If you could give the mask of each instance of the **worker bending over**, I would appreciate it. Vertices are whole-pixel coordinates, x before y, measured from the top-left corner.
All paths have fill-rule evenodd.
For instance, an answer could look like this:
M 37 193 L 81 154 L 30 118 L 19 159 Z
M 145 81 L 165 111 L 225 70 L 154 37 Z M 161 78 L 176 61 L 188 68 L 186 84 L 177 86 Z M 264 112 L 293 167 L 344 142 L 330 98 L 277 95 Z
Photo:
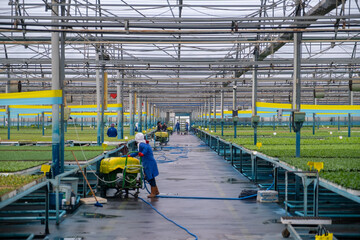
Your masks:
M 150 144 L 147 144 L 143 134 L 138 132 L 135 136 L 135 141 L 137 142 L 138 148 L 138 152 L 130 154 L 129 156 L 134 157 L 138 155 L 143 158 L 142 159 L 142 163 L 144 171 L 145 179 L 150 185 L 151 187 L 151 191 L 150 195 L 146 196 L 149 198 L 153 198 L 157 196 L 155 195 L 159 195 L 159 191 L 157 186 L 156 184 L 155 177 L 159 175 L 157 164 L 154 158 L 153 152 L 151 147 Z
M 160 121 L 158 121 L 157 124 L 157 130 L 155 131 L 161 131 L 162 130 L 162 126 Z

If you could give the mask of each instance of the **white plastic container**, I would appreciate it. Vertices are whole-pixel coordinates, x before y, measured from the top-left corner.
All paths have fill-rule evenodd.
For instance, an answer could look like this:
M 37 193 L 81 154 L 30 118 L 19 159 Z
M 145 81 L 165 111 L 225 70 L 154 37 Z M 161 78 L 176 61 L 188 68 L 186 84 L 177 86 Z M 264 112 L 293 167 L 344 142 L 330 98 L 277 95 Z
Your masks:
M 271 190 L 267 190 L 265 191 L 258 191 L 257 196 L 257 201 L 260 202 L 277 202 L 279 201 L 278 196 L 278 192 L 276 191 Z

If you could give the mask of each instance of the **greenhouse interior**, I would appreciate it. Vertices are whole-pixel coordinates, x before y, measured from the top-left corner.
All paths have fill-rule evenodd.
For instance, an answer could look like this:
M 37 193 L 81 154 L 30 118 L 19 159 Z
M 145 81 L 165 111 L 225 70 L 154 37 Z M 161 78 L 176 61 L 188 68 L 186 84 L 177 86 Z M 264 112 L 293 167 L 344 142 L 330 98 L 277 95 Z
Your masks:
M 279 239 L 304 240 L 337 240 L 360 239 L 360 45 L 360 0 L 155 0 L 151 1 L 137 0 L 0 0 L 0 239 L 107 239 L 130 240 L 148 239 L 167 240 L 275 240 Z

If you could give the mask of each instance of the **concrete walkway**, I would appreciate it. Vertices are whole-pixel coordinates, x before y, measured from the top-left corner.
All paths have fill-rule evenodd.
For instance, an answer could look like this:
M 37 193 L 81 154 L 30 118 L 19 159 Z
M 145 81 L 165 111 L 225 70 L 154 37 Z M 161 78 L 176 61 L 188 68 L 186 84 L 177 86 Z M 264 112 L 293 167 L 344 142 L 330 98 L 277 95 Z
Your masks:
M 203 240 L 256 240 L 265 239 L 269 240 L 282 239 L 281 232 L 284 228 L 279 221 L 280 217 L 284 215 L 284 211 L 279 205 L 272 203 L 258 203 L 254 200 L 237 201 L 217 200 L 171 199 L 160 198 L 151 200 L 151 204 L 169 218 L 183 226 Z M 154 152 L 157 160 L 160 173 L 157 179 L 157 184 L 162 195 L 217 197 L 223 197 L 236 198 L 243 189 L 255 189 L 255 186 L 235 170 L 219 156 L 196 137 L 192 135 L 177 135 L 173 134 L 167 146 Z M 126 199 L 109 199 L 108 203 L 102 208 L 98 208 L 91 205 L 81 206 L 74 214 L 66 217 L 62 223 L 57 227 L 53 221 L 50 222 L 50 239 L 76 238 L 83 239 L 113 239 L 126 240 L 130 239 L 137 240 L 143 239 L 176 240 L 194 239 L 193 237 L 172 223 L 166 220 L 139 199 L 132 198 Z M 32 232 L 36 234 L 43 232 L 43 226 L 39 224 L 17 225 L 22 232 Z M 140 196 L 148 201 L 146 191 L 142 190 Z

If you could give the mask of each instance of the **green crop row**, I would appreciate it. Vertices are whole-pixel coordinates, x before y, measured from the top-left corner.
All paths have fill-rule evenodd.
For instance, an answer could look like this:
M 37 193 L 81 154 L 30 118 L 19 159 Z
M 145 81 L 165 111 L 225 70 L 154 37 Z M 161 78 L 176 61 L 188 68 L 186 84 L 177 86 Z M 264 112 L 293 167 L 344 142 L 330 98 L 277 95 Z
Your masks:
M 338 172 L 324 172 L 320 174 L 320 176 L 328 180 L 344 187 L 353 189 L 360 190 L 360 172 L 337 171 Z
M 282 158 L 281 160 L 295 167 L 299 168 L 303 170 L 309 170 L 309 168 L 307 164 L 309 161 L 316 162 L 323 162 L 324 164 L 324 169 L 320 171 L 322 172 L 334 172 L 341 171 L 356 172 L 360 172 L 360 158 L 306 158 L 303 157 L 299 158 Z
M 305 145 L 300 147 L 301 157 L 314 158 L 319 158 L 317 157 L 326 158 L 360 158 L 360 151 L 358 146 L 354 145 L 316 145 L 315 147 L 311 145 Z M 295 157 L 295 149 L 296 149 L 294 145 L 276 145 L 264 146 L 259 149 L 253 145 L 244 145 L 244 147 L 249 149 L 258 151 L 270 156 L 275 157 L 282 158 L 280 159 L 286 158 L 290 158 Z
M 229 128 L 224 131 L 223 138 L 220 131 L 211 134 L 219 136 L 226 140 L 243 146 L 248 149 L 260 152 L 273 157 L 277 157 L 281 160 L 291 165 L 304 170 L 308 170 L 307 162 L 324 162 L 324 169 L 320 172 L 320 176 L 330 181 L 348 188 L 356 189 L 360 189 L 360 141 L 359 132 L 360 128 L 352 128 L 352 137 L 347 138 L 347 129 L 343 128 L 339 132 L 336 127 L 325 127 L 316 130 L 315 135 L 312 132 L 312 127 L 304 127 L 301 131 L 301 151 L 300 149 L 301 158 L 295 158 L 295 145 L 296 141 L 294 132 L 290 132 L 288 127 L 281 127 L 276 129 L 276 136 L 271 127 L 258 128 L 258 137 L 257 142 L 261 142 L 263 147 L 259 148 L 253 144 L 253 129 L 249 127 L 237 127 L 238 138 L 233 138 L 233 129 Z
M 1 176 L 0 174 L 0 196 L 6 193 L 16 189 L 29 183 L 43 177 L 44 176 L 36 175 L 15 175 Z
M 0 161 L 0 172 L 14 172 L 23 170 L 37 166 L 47 163 L 49 161 Z
M 22 151 L 26 150 L 37 151 L 52 151 L 52 146 L 12 146 L 0 145 L 0 154 L 2 150 L 3 151 Z M 72 151 L 70 150 L 77 151 L 82 151 L 80 150 L 89 151 L 103 151 L 103 150 L 102 146 L 85 146 L 79 147 L 81 146 L 67 147 L 66 145 L 65 150 L 66 151 Z M 111 150 L 117 147 L 112 145 L 106 147 L 106 150 Z
M 19 161 L 17 160 L 30 161 L 50 161 L 52 158 L 52 152 L 50 151 L 6 151 L 0 155 L 0 160 Z M 88 160 L 93 158 L 103 153 L 103 151 L 88 151 L 84 150 L 86 151 L 74 151 L 75 157 L 76 155 L 77 160 L 82 161 Z M 75 161 L 75 160 L 71 151 L 65 151 L 64 156 L 65 161 Z
M 320 130 L 316 130 L 314 136 L 311 129 L 302 128 L 301 133 L 301 138 L 308 138 L 331 137 L 337 137 L 341 136 L 344 137 L 348 135 L 348 131 L 345 129 L 338 131 L 337 129 L 325 128 Z M 291 137 L 295 135 L 294 131 L 290 132 L 288 128 L 286 129 L 276 129 L 275 131 L 271 129 L 264 129 L 258 128 L 257 133 L 258 137 L 273 137 L 276 131 L 276 136 L 287 137 Z M 237 128 L 237 135 L 239 138 L 244 137 L 253 137 L 254 133 L 253 128 L 249 127 L 243 128 Z M 224 137 L 234 137 L 234 132 L 232 128 L 228 130 L 224 130 Z M 352 136 L 360 137 L 360 133 L 359 135 L 360 128 L 352 128 Z M 207 132 L 213 135 L 217 136 L 221 136 L 221 131 L 217 130 L 217 132 L 211 132 L 208 128 Z
M 0 146 L 0 172 L 13 172 L 22 170 L 30 168 L 52 160 L 52 146 Z M 83 161 L 92 159 L 102 154 L 104 149 L 100 146 L 85 146 L 81 147 L 77 146 L 75 147 L 66 147 L 64 155 L 66 161 L 75 161 L 75 160 L 71 151 L 73 151 L 78 161 Z M 115 148 L 117 146 L 108 146 L 105 150 L 110 150 Z
M 314 145 L 335 144 L 357 145 L 357 147 L 360 143 L 360 138 L 358 137 L 349 137 L 351 138 L 345 137 L 341 138 L 341 139 L 337 137 L 330 137 L 326 138 L 320 137 L 318 138 L 313 138 L 301 139 L 301 145 Z M 284 137 L 276 135 L 277 136 L 267 137 L 260 137 L 258 136 L 257 142 L 261 142 L 263 146 L 274 145 L 295 145 L 296 141 L 294 137 Z M 226 138 L 227 140 L 235 143 L 241 145 L 252 145 L 254 142 L 253 137 L 249 138 Z

